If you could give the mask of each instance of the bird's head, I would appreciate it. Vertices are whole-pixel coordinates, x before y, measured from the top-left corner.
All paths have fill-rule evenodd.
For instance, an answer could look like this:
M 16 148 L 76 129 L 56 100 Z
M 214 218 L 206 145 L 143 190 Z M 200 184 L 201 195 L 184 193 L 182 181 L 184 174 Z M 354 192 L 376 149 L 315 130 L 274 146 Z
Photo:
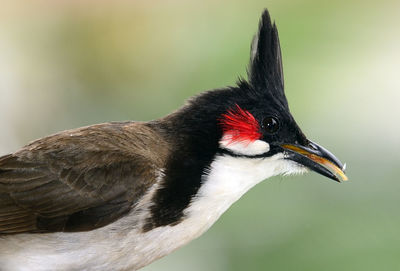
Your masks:
M 232 89 L 233 98 L 229 100 L 229 104 L 219 119 L 218 123 L 222 132 L 219 144 L 220 149 L 228 154 L 245 157 L 268 157 L 280 154 L 282 158 L 292 165 L 285 168 L 286 173 L 295 173 L 310 169 L 334 180 L 348 180 L 343 171 L 345 166 L 329 151 L 315 143 L 307 139 L 295 121 L 289 110 L 288 103 L 285 96 L 280 45 L 276 25 L 271 23 L 269 15 L 265 10 L 260 21 L 258 33 L 254 37 L 251 49 L 251 57 L 248 75 L 248 81 L 240 80 L 237 88 Z
M 251 57 L 248 72 L 248 80 L 240 79 L 237 86 L 205 92 L 190 100 L 186 106 L 170 116 L 173 121 L 171 133 L 178 133 L 173 139 L 186 138 L 185 144 L 179 144 L 180 151 L 188 156 L 193 157 L 200 153 L 205 169 L 213 159 L 216 153 L 241 158 L 274 158 L 270 161 L 277 161 L 275 169 L 271 175 L 297 173 L 310 169 L 337 181 L 348 179 L 344 173 L 345 166 L 331 153 L 317 144 L 307 139 L 295 121 L 290 112 L 284 90 L 284 83 L 280 45 L 276 25 L 272 23 L 268 12 L 266 9 L 261 18 L 258 31 L 253 40 L 251 48 Z M 184 127 L 179 130 L 175 127 Z M 182 133 L 189 136 L 183 137 Z

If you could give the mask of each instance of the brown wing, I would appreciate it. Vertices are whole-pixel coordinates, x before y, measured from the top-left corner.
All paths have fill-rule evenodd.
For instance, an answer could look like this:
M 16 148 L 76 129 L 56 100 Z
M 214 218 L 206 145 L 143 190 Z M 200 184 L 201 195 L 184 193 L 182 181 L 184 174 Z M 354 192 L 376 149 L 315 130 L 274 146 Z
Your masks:
M 11 234 L 29 232 L 79 231 L 91 230 L 109 224 L 129 212 L 135 203 L 156 180 L 157 169 L 162 168 L 166 152 L 165 143 L 149 128 L 144 124 L 128 122 L 130 123 L 111 123 L 92 126 L 63 132 L 34 142 L 14 154 L 0 157 L 0 234 Z M 157 146 L 157 154 L 151 153 L 151 146 Z

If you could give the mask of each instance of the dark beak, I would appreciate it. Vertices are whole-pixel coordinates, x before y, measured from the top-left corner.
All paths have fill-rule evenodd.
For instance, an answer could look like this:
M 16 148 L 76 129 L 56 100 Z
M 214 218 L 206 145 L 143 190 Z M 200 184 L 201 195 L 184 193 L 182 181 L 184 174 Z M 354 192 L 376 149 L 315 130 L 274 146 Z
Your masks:
M 345 167 L 334 155 L 324 148 L 313 142 L 309 141 L 307 146 L 305 146 L 294 144 L 282 144 L 281 146 L 286 152 L 285 159 L 289 159 L 294 161 L 318 173 L 338 182 L 349 180 L 348 179 L 344 172 L 345 171 Z

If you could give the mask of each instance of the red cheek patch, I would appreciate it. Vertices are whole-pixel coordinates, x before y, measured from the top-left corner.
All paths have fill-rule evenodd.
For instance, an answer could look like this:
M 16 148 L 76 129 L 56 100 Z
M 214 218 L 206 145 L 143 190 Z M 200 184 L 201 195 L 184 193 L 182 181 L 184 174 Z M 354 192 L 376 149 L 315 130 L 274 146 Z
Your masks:
M 261 138 L 261 136 L 259 124 L 252 114 L 236 105 L 234 109 L 229 110 L 226 114 L 222 114 L 220 121 L 221 126 L 223 131 L 223 136 L 231 142 L 249 141 L 252 142 Z

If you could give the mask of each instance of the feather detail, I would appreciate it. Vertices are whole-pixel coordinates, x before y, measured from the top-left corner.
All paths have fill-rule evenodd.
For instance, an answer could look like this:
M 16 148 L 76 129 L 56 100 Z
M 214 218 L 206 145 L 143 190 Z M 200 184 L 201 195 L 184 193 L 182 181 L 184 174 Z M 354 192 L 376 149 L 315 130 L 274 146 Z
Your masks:
M 243 110 L 237 103 L 235 108 L 230 110 L 226 114 L 222 114 L 222 118 L 220 119 L 220 123 L 223 131 L 223 135 L 225 139 L 230 141 L 230 143 L 235 142 L 240 142 L 245 141 L 252 142 L 256 140 L 260 139 L 261 135 L 260 128 L 259 124 L 253 115 L 247 110 Z

